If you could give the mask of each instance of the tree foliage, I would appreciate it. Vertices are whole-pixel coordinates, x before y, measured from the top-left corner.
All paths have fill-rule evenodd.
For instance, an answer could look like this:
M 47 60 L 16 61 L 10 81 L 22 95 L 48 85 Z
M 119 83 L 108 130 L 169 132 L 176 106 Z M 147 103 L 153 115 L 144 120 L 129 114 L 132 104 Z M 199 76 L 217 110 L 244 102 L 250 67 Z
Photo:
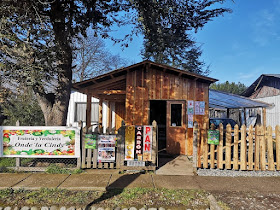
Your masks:
M 151 59 L 157 62 L 169 64 L 189 71 L 201 74 L 208 74 L 208 68 L 203 61 L 200 61 L 199 58 L 202 52 L 200 48 L 196 43 L 191 34 L 202 28 L 206 23 L 210 21 L 215 17 L 222 15 L 226 12 L 231 12 L 231 9 L 221 8 L 215 8 L 215 3 L 223 3 L 224 0 L 168 0 L 160 1 L 149 0 L 145 1 L 139 1 L 137 7 L 139 12 L 138 15 L 139 22 L 145 38 L 143 56 L 146 58 Z
M 223 83 L 214 83 L 210 85 L 210 88 L 216 90 L 218 90 L 239 95 L 241 95 L 241 93 L 242 93 L 247 89 L 246 85 L 239 82 L 238 83 L 232 82 L 231 83 L 227 81 Z
M 189 32 L 202 28 L 207 22 L 229 10 L 222 8 L 212 9 L 215 3 L 222 3 L 224 0 L 166 0 L 162 1 L 149 0 L 145 1 L 135 0 L 111 0 L 101 1 L 75 0 L 71 1 L 59 0 L 2 0 L 0 4 L 0 70 L 4 72 L 4 76 L 21 84 L 30 86 L 33 90 L 43 112 L 46 125 L 65 125 L 72 83 L 73 57 L 74 44 L 81 35 L 85 37 L 89 27 L 93 28 L 95 34 L 107 39 L 110 26 L 131 23 L 134 27 L 133 32 L 144 34 L 144 56 L 159 62 L 165 63 L 200 73 L 201 67 L 204 63 L 197 59 L 202 51 L 197 47 Z M 129 31 L 125 38 L 130 39 Z

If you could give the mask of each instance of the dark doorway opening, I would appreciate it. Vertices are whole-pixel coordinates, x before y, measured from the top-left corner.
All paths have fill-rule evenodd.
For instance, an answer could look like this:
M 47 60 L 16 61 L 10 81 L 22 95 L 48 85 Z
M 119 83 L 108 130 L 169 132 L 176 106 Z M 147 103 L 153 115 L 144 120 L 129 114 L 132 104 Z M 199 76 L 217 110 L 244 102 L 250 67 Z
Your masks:
M 157 122 L 158 128 L 158 150 L 159 152 L 165 150 L 166 148 L 166 103 L 167 105 L 166 101 L 162 100 L 151 100 L 150 103 L 150 123 L 151 125 L 154 120 Z

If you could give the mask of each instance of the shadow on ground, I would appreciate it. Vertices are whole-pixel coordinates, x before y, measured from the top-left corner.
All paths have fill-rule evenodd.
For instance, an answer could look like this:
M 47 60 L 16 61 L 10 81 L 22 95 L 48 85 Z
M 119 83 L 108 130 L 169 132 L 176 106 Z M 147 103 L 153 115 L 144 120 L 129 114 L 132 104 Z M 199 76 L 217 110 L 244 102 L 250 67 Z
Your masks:
M 109 199 L 122 193 L 124 189 L 141 175 L 141 173 L 138 173 L 134 174 L 126 174 L 122 176 L 106 187 L 106 192 L 105 192 L 97 199 L 96 199 L 90 203 L 86 206 L 85 210 L 89 210 L 92 205 L 97 204 L 105 200 Z M 115 190 L 112 190 L 113 189 Z

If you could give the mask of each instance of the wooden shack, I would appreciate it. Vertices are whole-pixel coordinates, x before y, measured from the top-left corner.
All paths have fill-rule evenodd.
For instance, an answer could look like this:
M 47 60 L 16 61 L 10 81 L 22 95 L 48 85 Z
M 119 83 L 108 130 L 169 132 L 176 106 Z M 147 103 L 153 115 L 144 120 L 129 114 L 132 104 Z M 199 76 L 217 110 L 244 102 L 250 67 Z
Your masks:
M 126 125 L 150 125 L 154 119 L 158 125 L 158 146 L 159 150 L 165 150 L 170 154 L 177 154 L 192 155 L 192 142 L 193 132 L 192 125 L 195 120 L 201 125 L 209 122 L 209 85 L 217 80 L 215 79 L 149 61 L 145 61 L 123 68 L 115 70 L 88 80 L 77 83 L 73 85 L 78 91 L 87 94 L 87 127 L 91 126 L 89 116 L 91 116 L 91 97 L 99 98 L 99 125 L 102 121 L 102 101 L 108 101 L 107 127 L 117 129 L 121 126 L 121 122 L 124 120 Z M 115 118 L 112 122 L 113 113 Z

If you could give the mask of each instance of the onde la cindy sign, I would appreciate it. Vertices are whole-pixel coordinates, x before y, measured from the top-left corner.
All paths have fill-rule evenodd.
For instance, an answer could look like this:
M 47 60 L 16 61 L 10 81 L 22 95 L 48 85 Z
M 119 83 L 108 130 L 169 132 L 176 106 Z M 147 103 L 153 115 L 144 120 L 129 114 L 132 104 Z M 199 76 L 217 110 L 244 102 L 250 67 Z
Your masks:
M 0 128 L 0 137 L 1 143 L 0 152 L 2 157 L 25 157 L 32 158 L 30 157 L 51 158 L 75 158 L 80 157 L 80 130 L 77 128 L 61 127 L 63 126 L 55 127 L 51 127 L 43 126 L 39 127 L 31 126 L 23 127 L 25 126 L 4 126 Z

